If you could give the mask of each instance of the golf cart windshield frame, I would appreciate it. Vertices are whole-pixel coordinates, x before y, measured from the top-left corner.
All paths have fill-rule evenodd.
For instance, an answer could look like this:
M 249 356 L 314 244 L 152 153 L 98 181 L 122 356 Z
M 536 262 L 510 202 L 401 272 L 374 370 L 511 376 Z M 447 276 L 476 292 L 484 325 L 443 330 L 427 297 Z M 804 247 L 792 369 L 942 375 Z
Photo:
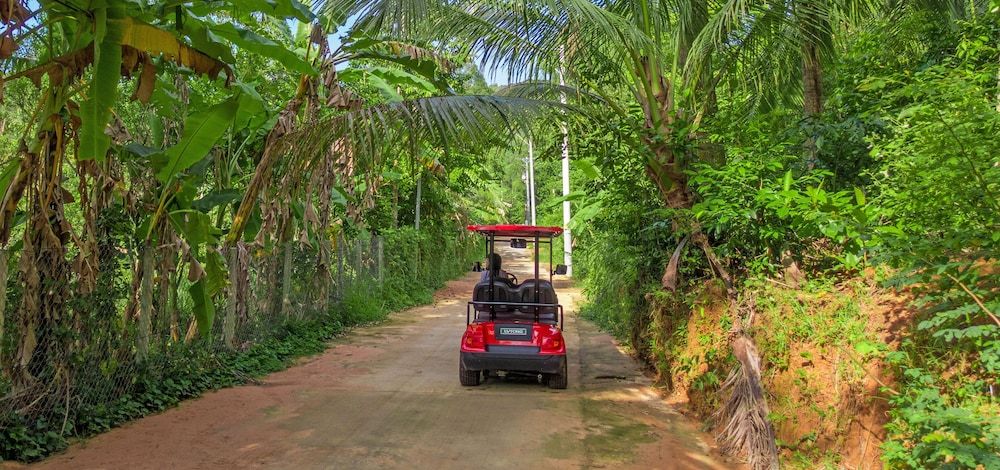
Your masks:
M 546 243 L 549 247 L 549 265 L 548 276 L 550 283 L 552 278 L 554 238 L 563 233 L 562 227 L 554 227 L 519 225 L 468 225 L 468 230 L 477 232 L 483 235 L 485 239 L 486 259 L 495 252 L 495 241 L 511 241 L 515 239 L 522 239 L 526 242 L 534 245 L 534 280 L 539 280 L 540 248 Z M 538 295 L 536 287 L 536 301 Z
M 548 279 L 551 284 L 553 272 L 553 250 L 555 237 L 560 236 L 564 230 L 560 227 L 551 227 L 520 225 L 469 225 L 466 229 L 482 234 L 485 239 L 486 258 L 489 259 L 491 254 L 495 253 L 496 241 L 510 241 L 516 239 L 523 239 L 526 243 L 534 245 L 534 296 L 535 302 L 515 302 L 509 301 L 497 302 L 494 291 L 495 281 L 494 276 L 490 276 L 490 288 L 489 293 L 490 301 L 470 301 L 467 310 L 467 325 L 470 321 L 470 314 L 474 306 L 489 306 L 491 314 L 491 319 L 496 320 L 496 306 L 528 307 L 533 309 L 535 322 L 539 321 L 539 309 L 549 307 L 557 308 L 559 315 L 559 329 L 563 329 L 563 309 L 560 304 L 539 303 L 540 293 L 539 282 L 540 248 L 547 243 L 549 247 L 549 260 Z

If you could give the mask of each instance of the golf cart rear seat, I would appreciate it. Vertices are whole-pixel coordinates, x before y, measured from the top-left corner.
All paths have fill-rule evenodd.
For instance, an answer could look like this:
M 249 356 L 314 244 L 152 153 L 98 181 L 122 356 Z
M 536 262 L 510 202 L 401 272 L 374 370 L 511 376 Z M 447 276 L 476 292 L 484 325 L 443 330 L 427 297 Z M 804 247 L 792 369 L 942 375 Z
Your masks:
M 492 301 L 496 302 L 515 301 L 519 301 L 520 297 L 517 293 L 517 288 L 513 286 L 507 281 L 497 280 L 493 285 L 493 297 L 490 296 L 491 282 L 487 281 L 482 281 L 475 286 L 473 296 L 473 301 L 478 302 L 485 302 Z M 490 305 L 475 305 L 476 311 L 490 311 Z M 510 310 L 511 306 L 501 305 L 494 306 L 496 311 L 506 310 Z
M 528 279 L 518 287 L 498 280 L 493 286 L 493 302 L 501 302 L 535 303 L 535 279 Z M 534 320 L 535 306 L 492 305 L 493 309 L 498 320 L 519 320 L 529 322 Z M 558 300 L 551 282 L 542 279 L 538 285 L 538 303 L 557 304 Z M 539 322 L 553 324 L 558 323 L 558 307 L 538 307 Z M 472 299 L 477 302 L 490 301 L 490 281 L 483 281 L 476 285 Z M 490 321 L 491 305 L 475 305 L 477 322 Z
M 558 300 L 554 289 L 551 282 L 544 280 L 527 279 L 518 287 L 520 302 L 531 303 L 536 302 L 535 291 L 535 284 L 538 283 L 538 298 L 537 303 L 550 304 L 558 304 Z M 538 308 L 539 316 L 539 321 L 546 323 L 558 323 L 558 310 L 556 306 Z M 530 314 L 533 319 L 535 307 L 527 306 L 522 306 L 518 308 L 523 313 Z

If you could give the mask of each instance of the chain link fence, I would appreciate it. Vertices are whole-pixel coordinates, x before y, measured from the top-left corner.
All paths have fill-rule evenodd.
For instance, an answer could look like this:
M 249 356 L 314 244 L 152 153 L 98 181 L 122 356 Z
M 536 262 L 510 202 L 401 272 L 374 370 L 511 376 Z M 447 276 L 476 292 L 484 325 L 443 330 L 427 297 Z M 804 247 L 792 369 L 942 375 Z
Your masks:
M 67 437 L 91 435 L 131 419 L 163 409 L 208 389 L 253 381 L 252 375 L 282 368 L 304 341 L 323 342 L 344 327 L 381 320 L 387 312 L 430 300 L 434 288 L 467 269 L 476 251 L 473 238 L 400 229 L 378 236 L 343 238 L 311 245 L 295 242 L 267 251 L 243 243 L 222 253 L 228 265 L 229 283 L 213 302 L 215 312 L 209 334 L 199 334 L 187 273 L 155 270 L 158 253 L 122 250 L 115 258 L 118 269 L 106 269 L 92 294 L 70 297 L 61 318 L 42 318 L 24 313 L 16 258 L 2 264 L 8 253 L 0 252 L 0 266 L 12 266 L 10 276 L 0 267 L 0 284 L 8 287 L 0 309 L 0 357 L 5 362 L 0 370 L 0 459 L 35 460 L 65 446 Z

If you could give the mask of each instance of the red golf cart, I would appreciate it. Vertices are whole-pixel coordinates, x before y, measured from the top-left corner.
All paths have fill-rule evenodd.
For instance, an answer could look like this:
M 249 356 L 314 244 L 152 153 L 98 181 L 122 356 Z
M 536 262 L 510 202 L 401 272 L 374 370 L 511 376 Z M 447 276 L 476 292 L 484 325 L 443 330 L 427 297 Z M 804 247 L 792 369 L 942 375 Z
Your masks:
M 534 247 L 534 276 L 519 283 L 515 276 L 500 271 L 500 266 L 489 266 L 481 281 L 474 288 L 472 299 L 467 306 L 467 327 L 462 339 L 460 357 L 460 381 L 463 386 L 476 386 L 492 373 L 498 375 L 530 375 L 542 377 L 550 388 L 565 389 L 568 383 L 566 345 L 562 334 L 563 324 L 563 307 L 559 304 L 552 282 L 552 274 L 566 274 L 566 265 L 558 265 L 552 271 L 552 254 L 553 240 L 562 233 L 562 228 L 519 225 L 469 225 L 468 229 L 484 235 L 487 259 L 496 259 L 496 243 L 508 243 L 512 249 L 525 249 L 530 245 Z M 546 243 L 549 247 L 549 271 L 540 277 L 539 269 L 539 250 Z M 484 271 L 478 262 L 475 271 Z

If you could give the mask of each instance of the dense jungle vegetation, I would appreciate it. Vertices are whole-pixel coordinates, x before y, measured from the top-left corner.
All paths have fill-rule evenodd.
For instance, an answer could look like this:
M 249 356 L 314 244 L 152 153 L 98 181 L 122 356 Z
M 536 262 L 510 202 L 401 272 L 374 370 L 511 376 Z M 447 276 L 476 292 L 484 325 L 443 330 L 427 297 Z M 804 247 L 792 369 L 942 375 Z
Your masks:
M 524 141 L 534 141 L 538 224 L 563 225 L 561 203 L 571 201 L 575 275 L 588 297 L 583 314 L 614 334 L 657 372 L 658 382 L 716 435 L 721 449 L 758 467 L 1000 468 L 1000 275 L 1000 5 L 996 1 L 740 0 L 356 0 L 216 0 L 203 2 L 127 0 L 0 0 L 0 286 L 0 458 L 31 461 L 65 447 L 68 438 L 93 434 L 208 390 L 247 381 L 322 348 L 325 340 L 350 325 L 376 321 L 389 311 L 427 301 L 433 288 L 462 271 L 475 255 L 461 227 L 468 222 L 525 221 Z M 563 195 L 560 172 L 564 132 L 568 137 L 572 191 Z

